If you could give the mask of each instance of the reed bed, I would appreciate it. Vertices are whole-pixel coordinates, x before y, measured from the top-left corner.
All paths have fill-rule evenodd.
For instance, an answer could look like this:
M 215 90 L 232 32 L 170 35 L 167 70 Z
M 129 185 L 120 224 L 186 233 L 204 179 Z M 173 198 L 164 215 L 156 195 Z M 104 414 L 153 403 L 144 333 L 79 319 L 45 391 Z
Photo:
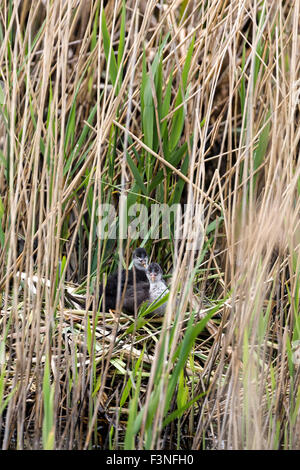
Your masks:
M 2 449 L 300 449 L 300 309 L 300 264 L 299 65 L 299 0 L 113 1 L 84 0 L 0 1 L 0 386 L 0 442 Z M 144 306 L 133 316 L 121 310 L 102 312 L 99 307 L 99 284 L 120 265 L 129 266 L 133 249 L 144 245 L 152 260 L 161 264 L 170 289 L 165 316 L 156 317 L 151 307 Z M 183 209 L 178 238 L 173 215 L 166 226 L 161 215 L 157 228 L 150 223 L 140 237 L 123 227 L 134 218 L 133 207 L 148 213 L 155 207 L 175 207 Z M 103 237 L 98 235 L 106 203 L 115 208 L 117 216 Z

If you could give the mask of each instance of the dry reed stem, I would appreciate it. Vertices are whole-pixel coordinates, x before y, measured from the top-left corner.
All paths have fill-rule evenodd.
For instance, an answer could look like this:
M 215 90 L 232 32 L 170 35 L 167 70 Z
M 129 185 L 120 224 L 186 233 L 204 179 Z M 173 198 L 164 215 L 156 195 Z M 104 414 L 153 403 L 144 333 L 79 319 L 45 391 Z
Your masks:
M 113 446 L 121 448 L 124 441 L 123 414 L 128 415 L 129 400 L 120 407 L 120 399 L 130 376 L 134 390 L 138 383 L 132 372 L 145 344 L 139 410 L 145 409 L 135 446 L 142 450 L 148 438 L 147 421 L 160 356 L 162 361 L 161 402 L 154 414 L 150 448 L 159 449 L 175 445 L 178 429 L 167 439 L 164 409 L 169 380 L 174 370 L 172 358 L 185 333 L 191 303 L 200 319 L 203 314 L 203 292 L 213 292 L 214 303 L 227 299 L 207 325 L 209 336 L 196 338 L 192 365 L 190 357 L 185 367 L 188 400 L 205 391 L 204 396 L 181 415 L 183 446 L 240 449 L 299 448 L 299 367 L 295 365 L 292 377 L 288 348 L 295 338 L 299 312 L 299 175 L 299 1 L 285 2 L 238 0 L 230 1 L 186 2 L 184 14 L 180 2 L 126 2 L 126 14 L 124 51 L 115 84 L 111 82 L 112 49 L 106 59 L 101 18 L 104 7 L 107 27 L 117 52 L 120 37 L 122 1 L 78 2 L 11 2 L 2 0 L 0 11 L 2 42 L 0 49 L 0 71 L 5 99 L 5 112 L 1 104 L 0 129 L 0 210 L 2 231 L 0 259 L 1 313 L 1 339 L 5 341 L 0 353 L 5 398 L 14 391 L 0 419 L 1 447 L 40 447 L 44 407 L 42 390 L 46 358 L 50 357 L 51 381 L 54 385 L 54 415 L 58 422 L 55 438 L 56 447 L 84 449 L 98 443 L 94 426 L 100 418 L 105 422 L 104 441 L 110 429 L 114 429 Z M 136 163 L 136 153 L 152 155 L 155 171 L 164 171 L 163 198 L 168 201 L 178 180 L 185 183 L 186 201 L 199 207 L 194 217 L 185 219 L 185 233 L 206 231 L 217 216 L 221 221 L 210 243 L 210 233 L 203 238 L 201 249 L 208 245 L 206 257 L 201 261 L 201 250 L 186 250 L 185 244 L 163 240 L 153 243 L 151 257 L 160 256 L 172 270 L 168 307 L 165 316 L 136 330 L 137 321 L 120 312 L 100 316 L 97 311 L 98 287 L 103 278 L 106 244 L 92 235 L 99 205 L 112 197 L 113 184 L 123 197 L 134 184 L 134 176 L 127 163 L 126 150 Z M 148 71 L 160 42 L 169 32 L 162 62 L 165 89 L 173 66 L 172 103 L 162 122 L 170 123 L 180 108 L 186 112 L 181 142 L 187 142 L 190 159 L 188 171 L 172 164 L 164 153 L 161 134 L 157 152 L 148 146 L 142 129 L 140 99 L 144 44 Z M 76 282 L 86 281 L 84 296 L 91 302 L 89 309 L 73 309 L 65 295 L 66 281 L 76 272 Z M 182 89 L 182 73 L 192 35 L 196 36 L 188 81 L 190 90 L 180 106 L 174 104 L 177 90 Z M 90 132 L 69 168 L 67 162 L 94 107 L 97 103 L 95 121 L 88 123 Z M 117 136 L 114 175 L 109 180 L 112 128 Z M 76 96 L 74 138 L 67 138 L 67 125 Z M 120 258 L 128 261 L 132 248 L 116 241 Z M 30 279 L 37 275 L 35 290 L 16 274 L 20 270 Z M 261 161 L 256 160 L 262 139 L 268 139 Z M 197 282 L 193 290 L 188 283 L 194 275 Z M 154 96 L 155 79 L 150 73 L 151 89 Z M 159 104 L 154 97 L 157 125 Z M 150 194 L 147 200 L 154 202 L 157 194 Z M 125 334 L 131 324 L 135 333 Z M 179 315 L 173 330 L 176 308 Z M 179 309 L 175 300 L 179 290 Z M 178 409 L 174 398 L 172 411 Z M 165 181 L 172 174 L 170 186 Z M 107 440 L 99 446 L 109 447 Z M 40 26 L 40 37 L 34 42 Z M 50 289 L 43 280 L 50 280 Z

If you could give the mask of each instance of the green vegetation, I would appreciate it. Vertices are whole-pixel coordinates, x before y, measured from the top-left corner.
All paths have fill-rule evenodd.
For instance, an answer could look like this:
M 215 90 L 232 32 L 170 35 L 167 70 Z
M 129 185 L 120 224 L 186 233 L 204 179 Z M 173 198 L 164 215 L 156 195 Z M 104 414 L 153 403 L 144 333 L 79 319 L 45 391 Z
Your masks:
M 284 1 L 201 0 L 197 2 L 138 2 L 86 0 L 19 2 L 1 0 L 0 21 L 0 446 L 4 449 L 299 449 L 300 403 L 300 270 L 299 59 L 299 2 Z M 143 305 L 135 316 L 119 311 L 102 312 L 99 308 L 99 284 L 121 264 L 127 267 L 135 246 L 144 246 L 151 258 L 162 266 L 170 292 L 160 303 L 168 302 L 164 317 L 153 314 L 156 306 Z M 175 214 L 166 225 L 162 215 L 147 225 L 141 238 L 126 229 L 144 209 L 148 215 L 157 207 L 173 208 L 176 203 L 183 210 L 182 237 L 178 240 Z M 104 204 L 114 208 L 116 216 L 103 239 L 98 230 L 107 214 Z

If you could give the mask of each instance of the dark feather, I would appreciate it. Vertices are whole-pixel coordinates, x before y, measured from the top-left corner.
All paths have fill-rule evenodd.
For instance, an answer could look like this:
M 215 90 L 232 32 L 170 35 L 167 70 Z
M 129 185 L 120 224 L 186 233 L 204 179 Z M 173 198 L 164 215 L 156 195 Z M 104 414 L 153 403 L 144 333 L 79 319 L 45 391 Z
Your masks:
M 137 301 L 138 306 L 142 301 L 141 299 L 146 296 L 146 291 L 149 290 L 150 285 L 146 273 L 147 262 L 148 260 L 147 254 L 144 248 L 137 248 L 133 254 L 133 268 L 127 271 L 123 269 L 121 272 L 120 280 L 118 270 L 107 278 L 105 287 L 101 283 L 99 295 L 102 299 L 101 306 L 107 310 L 116 308 L 118 288 L 118 284 L 120 283 L 120 301 L 124 295 L 124 305 L 127 311 L 134 312 L 134 302 L 131 301 L 134 299 L 134 292 L 133 288 L 135 288 L 138 302 Z M 140 283 L 144 283 L 140 290 L 138 290 Z
M 124 298 L 123 306 L 123 310 L 133 314 L 137 308 L 138 309 L 141 304 L 145 301 L 149 299 L 149 282 L 139 282 L 135 289 L 133 285 L 127 287 L 126 292 Z
M 108 277 L 105 288 L 103 293 L 103 284 L 100 285 L 100 291 L 99 293 L 100 299 L 103 295 L 105 310 L 110 309 L 115 309 L 116 307 L 117 294 L 118 282 L 118 271 Z M 149 282 L 147 277 L 144 271 L 134 268 L 128 271 L 125 298 L 132 294 L 133 298 L 134 274 L 133 270 L 135 270 L 135 280 L 136 286 L 138 289 L 139 284 L 143 282 L 143 289 L 147 287 L 149 292 Z M 125 286 L 126 278 L 126 270 L 122 270 L 121 275 L 121 291 L 120 295 L 122 297 Z M 128 305 L 130 304 L 129 299 L 126 304 Z M 125 305 L 125 299 L 124 301 L 124 307 Z

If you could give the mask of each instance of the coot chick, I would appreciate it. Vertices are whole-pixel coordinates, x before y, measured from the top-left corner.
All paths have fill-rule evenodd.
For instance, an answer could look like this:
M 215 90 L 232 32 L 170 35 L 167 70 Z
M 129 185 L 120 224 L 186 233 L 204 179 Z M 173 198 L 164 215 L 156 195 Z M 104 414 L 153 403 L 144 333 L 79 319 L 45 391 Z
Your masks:
M 136 289 L 137 293 L 136 295 L 137 299 L 137 306 L 141 304 L 144 298 L 147 294 L 147 288 L 149 292 L 149 282 L 146 274 L 146 270 L 148 266 L 148 257 L 144 248 L 137 248 L 133 253 L 133 269 L 128 270 L 126 290 L 123 306 L 127 311 L 134 312 L 134 302 L 133 287 L 136 283 L 136 288 L 141 284 L 140 289 Z M 118 284 L 118 271 L 107 277 L 108 278 L 103 292 L 103 286 L 101 283 L 99 294 L 101 299 L 103 294 L 103 299 L 102 301 L 105 306 L 105 310 L 116 309 Z M 124 290 L 126 278 L 126 271 L 124 268 L 121 272 L 121 288 L 120 292 L 121 298 Z
M 149 300 L 149 296 L 150 288 L 148 280 L 146 282 L 142 281 L 136 284 L 136 286 L 132 285 L 128 286 L 125 293 L 122 308 L 125 312 L 134 313 L 141 305 L 145 301 Z
M 149 265 L 147 269 L 146 274 L 149 280 L 150 285 L 149 294 L 149 300 L 151 303 L 154 302 L 160 298 L 164 297 L 169 291 L 168 287 L 163 279 L 163 272 L 159 264 L 153 262 Z M 166 302 L 155 309 L 152 313 L 163 315 L 165 311 L 166 306 Z
M 154 302 L 169 292 L 168 288 L 162 277 L 163 273 L 161 267 L 156 263 L 152 263 L 147 267 L 146 273 L 148 280 L 147 282 L 141 281 L 136 283 L 136 285 L 129 285 L 126 289 L 123 301 L 122 310 L 123 310 L 129 313 L 133 313 L 140 307 L 143 302 L 147 302 L 148 305 Z M 165 313 L 166 301 L 164 304 L 156 308 L 152 313 L 161 315 Z

